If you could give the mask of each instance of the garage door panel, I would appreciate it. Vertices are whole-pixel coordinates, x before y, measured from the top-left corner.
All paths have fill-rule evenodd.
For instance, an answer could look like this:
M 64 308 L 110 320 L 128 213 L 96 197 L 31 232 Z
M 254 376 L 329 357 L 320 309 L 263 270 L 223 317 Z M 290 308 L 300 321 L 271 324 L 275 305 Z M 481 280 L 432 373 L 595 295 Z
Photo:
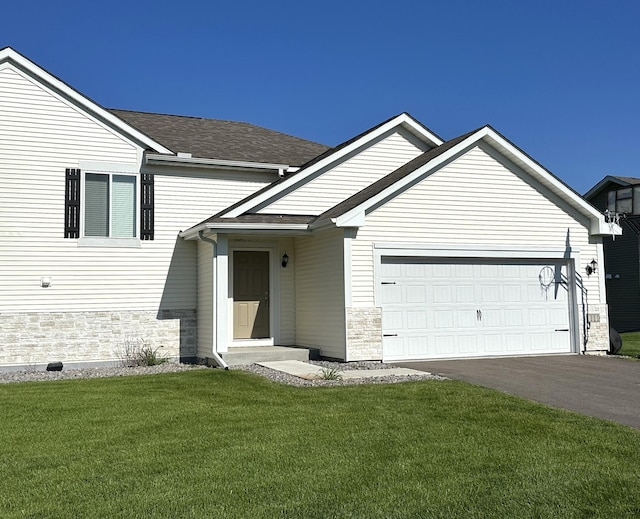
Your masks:
M 425 285 L 410 285 L 406 287 L 406 301 L 409 303 L 425 303 L 427 300 L 427 291 Z
M 494 334 L 488 333 L 483 333 L 484 352 L 488 354 L 500 354 L 504 352 L 503 341 L 503 335 L 498 333 Z
M 526 291 L 519 285 L 506 285 L 503 287 L 504 301 L 507 302 L 511 302 L 518 303 L 526 301 Z
M 402 310 L 398 309 L 399 310 L 389 310 L 385 311 L 383 322 L 383 332 L 389 332 L 397 330 L 402 330 L 405 326 L 403 320 L 403 318 L 406 312 Z
M 451 310 L 438 310 L 434 311 L 434 327 L 437 329 L 441 329 L 445 328 L 448 329 L 452 329 L 454 325 L 454 313 L 453 309 Z
M 471 329 L 475 329 L 477 326 L 477 315 L 475 310 L 460 310 L 456 312 L 456 320 L 458 328 L 464 330 Z
M 454 335 L 440 335 L 435 337 L 435 353 L 439 355 L 450 355 L 456 353 L 456 341 Z
M 555 330 L 569 330 L 569 297 L 567 283 L 567 266 L 561 263 L 507 263 L 488 260 L 484 262 L 462 260 L 455 262 L 414 258 L 383 258 L 381 299 L 383 314 L 383 331 L 395 337 L 385 337 L 383 343 L 384 358 L 391 360 L 430 358 L 465 357 L 538 353 L 571 352 L 570 333 Z
M 478 354 L 479 350 L 478 345 L 478 337 L 479 336 L 475 335 L 462 334 L 458 336 L 458 351 L 466 356 L 473 354 Z
M 398 303 L 399 304 L 403 304 L 403 291 L 402 286 L 398 285 L 388 284 L 382 285 L 382 304 L 385 305 Z
M 406 313 L 407 319 L 406 325 L 407 329 L 412 331 L 419 330 L 427 330 L 427 311 L 423 310 L 418 311 L 410 311 Z
M 524 312 L 522 309 L 518 308 L 519 309 L 508 309 L 504 311 L 504 324 L 506 328 L 520 328 L 525 325 Z

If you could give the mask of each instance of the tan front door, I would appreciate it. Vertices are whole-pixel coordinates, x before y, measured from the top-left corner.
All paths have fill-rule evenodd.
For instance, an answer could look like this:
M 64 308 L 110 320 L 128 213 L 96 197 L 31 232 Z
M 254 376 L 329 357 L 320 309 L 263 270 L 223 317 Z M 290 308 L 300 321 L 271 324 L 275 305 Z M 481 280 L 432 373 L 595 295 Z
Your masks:
M 269 321 L 269 253 L 265 251 L 233 251 L 233 309 L 234 339 L 266 338 L 270 336 Z

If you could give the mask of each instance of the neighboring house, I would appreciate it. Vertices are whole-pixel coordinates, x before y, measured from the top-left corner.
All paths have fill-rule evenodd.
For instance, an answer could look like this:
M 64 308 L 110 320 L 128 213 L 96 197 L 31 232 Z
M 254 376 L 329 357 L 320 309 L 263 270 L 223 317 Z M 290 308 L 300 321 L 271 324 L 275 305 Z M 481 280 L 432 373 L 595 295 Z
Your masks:
M 613 328 L 620 332 L 640 330 L 640 178 L 607 176 L 586 193 L 585 198 L 599 210 L 608 212 L 613 220 L 619 223 L 623 230 L 622 236 L 603 238 L 604 251 L 606 288 L 609 305 L 610 322 Z
M 0 50 L 0 206 L 0 364 L 8 369 L 57 361 L 81 364 L 113 362 L 127 342 L 142 340 L 174 357 L 211 360 L 240 347 L 297 346 L 317 348 L 323 356 L 350 361 L 368 359 L 394 360 L 551 353 L 605 352 L 608 348 L 608 320 L 602 268 L 592 272 L 591 263 L 602 265 L 602 239 L 621 230 L 606 223 L 602 214 L 488 125 L 446 142 L 407 114 L 398 115 L 334 148 L 242 123 L 104 109 L 10 48 Z

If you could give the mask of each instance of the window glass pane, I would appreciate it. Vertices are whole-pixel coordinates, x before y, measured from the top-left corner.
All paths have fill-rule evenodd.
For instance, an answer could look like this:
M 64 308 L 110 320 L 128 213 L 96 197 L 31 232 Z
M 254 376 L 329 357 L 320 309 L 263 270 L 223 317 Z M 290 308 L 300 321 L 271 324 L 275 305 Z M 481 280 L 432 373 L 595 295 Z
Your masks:
M 616 210 L 616 192 L 614 191 L 609 191 L 608 194 L 607 205 L 607 209 L 611 212 L 615 212 Z
M 617 199 L 619 200 L 624 199 L 631 198 L 632 194 L 632 189 L 630 188 L 624 188 L 626 189 L 621 189 L 617 191 Z
M 85 228 L 84 232 L 85 236 L 100 236 L 107 237 L 109 232 L 109 209 L 108 175 L 87 173 L 85 176 Z
M 622 213 L 622 212 L 627 213 L 631 213 L 632 211 L 632 198 L 627 198 L 622 200 L 618 199 L 616 206 L 616 211 Z
M 112 180 L 112 237 L 136 237 L 136 196 L 135 189 L 136 177 L 132 176 L 117 175 L 113 175 Z
M 633 192 L 633 214 L 640 214 L 640 187 L 634 187 Z

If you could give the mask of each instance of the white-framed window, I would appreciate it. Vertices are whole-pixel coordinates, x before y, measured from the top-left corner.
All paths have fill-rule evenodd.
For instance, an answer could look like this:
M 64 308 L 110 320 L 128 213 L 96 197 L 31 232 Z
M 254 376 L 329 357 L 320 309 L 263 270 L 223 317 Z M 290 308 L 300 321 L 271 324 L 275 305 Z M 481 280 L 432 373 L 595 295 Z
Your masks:
M 138 238 L 138 209 L 137 205 L 138 175 L 108 172 L 97 172 L 85 171 L 83 177 L 84 210 L 83 215 L 83 236 L 93 238 Z
M 640 214 L 640 186 L 633 186 L 610 191 L 608 192 L 607 205 L 608 210 L 613 213 L 623 213 L 636 215 Z

